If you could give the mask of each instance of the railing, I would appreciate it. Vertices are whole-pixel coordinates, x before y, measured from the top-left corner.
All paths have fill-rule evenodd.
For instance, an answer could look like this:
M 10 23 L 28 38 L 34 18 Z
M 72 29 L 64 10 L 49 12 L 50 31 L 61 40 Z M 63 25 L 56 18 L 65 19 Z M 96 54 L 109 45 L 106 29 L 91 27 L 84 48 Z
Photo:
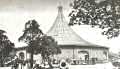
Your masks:
M 105 61 L 103 60 L 71 60 L 73 61 L 69 64 L 76 65 L 93 65 L 99 63 L 105 63 Z

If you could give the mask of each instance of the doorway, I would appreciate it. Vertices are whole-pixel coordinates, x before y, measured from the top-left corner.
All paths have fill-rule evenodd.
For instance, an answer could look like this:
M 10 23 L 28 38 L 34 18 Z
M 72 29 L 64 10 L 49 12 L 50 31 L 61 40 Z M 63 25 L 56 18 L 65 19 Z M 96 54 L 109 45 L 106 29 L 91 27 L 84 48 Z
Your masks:
M 89 59 L 89 53 L 86 51 L 78 51 L 80 62 L 85 63 L 87 63 Z

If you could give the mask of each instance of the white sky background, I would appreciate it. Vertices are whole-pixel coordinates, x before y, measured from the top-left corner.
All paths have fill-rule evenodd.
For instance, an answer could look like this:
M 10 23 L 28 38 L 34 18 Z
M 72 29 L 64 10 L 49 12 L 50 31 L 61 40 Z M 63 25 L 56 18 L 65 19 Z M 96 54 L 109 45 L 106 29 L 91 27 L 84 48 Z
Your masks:
M 67 20 L 68 21 L 69 21 L 68 16 L 70 8 L 69 5 L 72 0 L 0 0 L 0 29 L 3 29 L 7 31 L 7 34 L 10 40 L 15 43 L 16 47 L 20 47 L 25 45 L 24 44 L 19 42 L 18 43 L 18 38 L 22 35 L 25 23 L 29 20 L 31 19 L 35 19 L 40 25 L 40 27 L 43 31 L 44 33 L 47 32 L 54 22 L 55 19 L 57 15 L 57 11 L 58 11 L 57 7 L 59 3 L 59 1 L 61 1 L 64 8 L 64 14 Z M 93 28 L 86 26 L 75 26 L 74 25 L 73 30 L 75 30 L 77 34 L 78 34 L 84 39 L 92 43 L 100 45 L 104 45 L 110 47 L 110 51 L 116 52 L 120 51 L 120 47 L 119 44 L 120 46 L 119 40 L 120 42 L 120 37 L 116 38 L 115 38 L 108 40 L 105 36 L 101 35 L 101 31 L 102 30 Z

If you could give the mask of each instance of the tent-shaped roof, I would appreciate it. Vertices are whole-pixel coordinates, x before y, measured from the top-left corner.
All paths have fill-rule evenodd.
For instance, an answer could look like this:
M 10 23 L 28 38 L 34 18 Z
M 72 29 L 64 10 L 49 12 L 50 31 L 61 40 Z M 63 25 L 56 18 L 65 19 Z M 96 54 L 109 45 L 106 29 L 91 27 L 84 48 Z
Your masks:
M 47 35 L 52 36 L 58 43 L 58 45 L 70 45 L 85 46 L 95 46 L 96 48 L 96 46 L 100 47 L 100 46 L 90 43 L 86 41 L 76 34 L 73 30 L 71 30 L 73 29 L 68 26 L 68 22 L 66 21 L 64 16 L 63 13 L 62 6 L 59 6 L 58 9 L 58 14 L 56 19 L 53 25 L 47 33 Z

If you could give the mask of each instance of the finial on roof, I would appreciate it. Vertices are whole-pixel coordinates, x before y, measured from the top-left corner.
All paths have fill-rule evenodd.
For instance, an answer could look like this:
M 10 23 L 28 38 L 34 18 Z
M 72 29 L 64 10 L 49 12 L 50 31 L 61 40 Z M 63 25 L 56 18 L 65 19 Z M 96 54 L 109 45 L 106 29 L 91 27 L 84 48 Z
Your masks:
M 59 2 L 59 6 L 62 4 L 60 0 Z
M 62 4 L 60 0 L 59 2 L 58 11 L 61 12 L 63 7 L 62 8 Z

